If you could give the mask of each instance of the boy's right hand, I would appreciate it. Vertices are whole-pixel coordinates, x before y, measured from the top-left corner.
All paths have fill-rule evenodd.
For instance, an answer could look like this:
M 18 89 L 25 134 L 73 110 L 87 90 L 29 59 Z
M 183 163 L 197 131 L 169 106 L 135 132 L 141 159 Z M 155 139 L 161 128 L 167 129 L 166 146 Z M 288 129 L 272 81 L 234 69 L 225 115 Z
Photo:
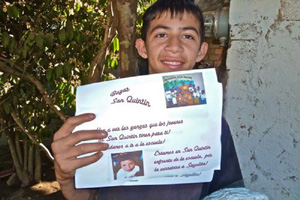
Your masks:
M 67 184 L 74 183 L 74 178 L 75 170 L 79 168 L 90 164 L 95 162 L 101 158 L 104 153 L 101 152 L 108 149 L 108 144 L 102 142 L 99 140 L 106 138 L 108 134 L 104 131 L 96 130 L 79 131 L 72 133 L 75 127 L 85 122 L 95 119 L 95 115 L 88 113 L 72 117 L 70 117 L 59 130 L 55 133 L 51 147 L 54 155 L 54 164 L 56 177 L 58 182 L 62 185 Z M 88 143 L 77 145 L 79 142 L 89 140 L 98 140 L 100 141 L 98 143 Z M 76 158 L 80 155 L 93 152 L 97 152 L 90 156 L 80 158 Z

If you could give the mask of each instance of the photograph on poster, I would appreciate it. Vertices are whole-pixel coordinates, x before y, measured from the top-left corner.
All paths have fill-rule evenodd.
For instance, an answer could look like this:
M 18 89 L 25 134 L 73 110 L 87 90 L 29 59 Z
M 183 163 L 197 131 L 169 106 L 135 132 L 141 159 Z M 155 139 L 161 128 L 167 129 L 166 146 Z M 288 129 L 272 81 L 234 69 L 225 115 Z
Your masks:
M 143 168 L 143 156 L 142 151 L 136 151 L 134 152 L 129 152 L 115 153 L 111 154 L 112 163 L 114 179 L 115 180 L 129 179 L 135 177 L 144 175 Z
M 196 73 L 192 74 L 177 75 L 167 76 L 163 76 L 163 81 L 165 94 L 166 106 L 168 108 L 187 106 L 195 105 L 206 104 L 206 99 L 205 90 L 202 73 Z

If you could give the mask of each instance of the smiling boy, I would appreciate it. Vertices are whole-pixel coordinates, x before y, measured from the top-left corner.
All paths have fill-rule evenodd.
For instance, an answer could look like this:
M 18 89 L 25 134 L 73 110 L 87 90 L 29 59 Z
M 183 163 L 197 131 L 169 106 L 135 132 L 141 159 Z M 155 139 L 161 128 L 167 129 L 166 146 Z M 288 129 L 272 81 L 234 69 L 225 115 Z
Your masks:
M 140 56 L 148 60 L 149 74 L 176 71 L 188 70 L 193 68 L 196 62 L 198 62 L 202 60 L 206 54 L 208 46 L 207 43 L 203 42 L 200 36 L 200 26 L 198 21 L 192 13 L 185 11 L 183 13 L 175 15 L 175 13 L 168 12 L 164 12 L 160 14 L 154 19 L 151 22 L 146 33 L 146 38 L 142 39 L 137 39 L 136 44 L 137 49 Z
M 93 120 L 95 118 L 94 114 L 85 114 L 69 118 L 65 124 L 55 133 L 52 148 L 54 155 L 55 171 L 58 183 L 60 183 L 62 192 L 67 199 L 91 199 L 93 195 L 100 199 L 174 199 L 178 200 L 183 199 L 199 199 L 218 189 L 228 186 L 242 179 L 241 173 L 234 146 L 227 123 L 223 119 L 221 141 L 222 145 L 221 170 L 215 171 L 213 179 L 210 183 L 185 184 L 169 185 L 129 186 L 107 188 L 80 190 L 75 189 L 74 182 L 74 178 L 75 170 L 79 168 L 95 162 L 101 158 L 103 154 L 102 151 L 108 150 L 108 144 L 102 142 L 89 144 L 75 145 L 83 140 L 100 139 L 107 137 L 107 133 L 99 130 L 79 131 L 72 134 L 72 130 L 77 126 L 85 122 Z M 192 0 L 158 0 L 156 3 L 149 7 L 144 16 L 143 21 L 142 38 L 136 40 L 136 47 L 140 56 L 148 60 L 148 70 L 150 74 L 158 73 L 179 71 L 192 69 L 196 63 L 202 60 L 206 54 L 208 46 L 204 41 L 204 24 L 201 10 L 196 6 Z M 99 152 L 91 156 L 78 159 L 77 156 L 92 152 Z

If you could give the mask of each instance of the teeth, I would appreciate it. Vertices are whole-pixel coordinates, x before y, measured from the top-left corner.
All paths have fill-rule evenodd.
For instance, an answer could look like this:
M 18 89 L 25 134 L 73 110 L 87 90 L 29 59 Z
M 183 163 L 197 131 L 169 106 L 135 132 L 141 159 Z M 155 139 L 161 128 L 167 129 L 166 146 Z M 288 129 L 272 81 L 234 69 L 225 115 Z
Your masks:
M 175 65 L 180 65 L 181 63 L 182 62 L 168 61 L 163 61 L 164 64 Z

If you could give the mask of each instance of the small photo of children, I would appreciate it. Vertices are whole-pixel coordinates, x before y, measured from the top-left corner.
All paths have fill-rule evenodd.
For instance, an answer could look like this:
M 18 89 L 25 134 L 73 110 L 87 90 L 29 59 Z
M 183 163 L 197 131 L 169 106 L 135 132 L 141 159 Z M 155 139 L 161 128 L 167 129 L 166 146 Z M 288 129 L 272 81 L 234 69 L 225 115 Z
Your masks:
M 144 176 L 143 157 L 142 151 L 136 151 L 134 152 L 129 152 L 117 153 L 111 154 L 113 171 L 114 173 L 114 180 L 131 179 L 132 177 L 143 176 Z
M 186 74 L 182 75 L 178 75 L 164 76 L 163 79 L 165 95 L 166 107 L 169 108 L 196 105 L 206 104 L 206 96 L 202 73 L 200 72 L 201 73 Z

